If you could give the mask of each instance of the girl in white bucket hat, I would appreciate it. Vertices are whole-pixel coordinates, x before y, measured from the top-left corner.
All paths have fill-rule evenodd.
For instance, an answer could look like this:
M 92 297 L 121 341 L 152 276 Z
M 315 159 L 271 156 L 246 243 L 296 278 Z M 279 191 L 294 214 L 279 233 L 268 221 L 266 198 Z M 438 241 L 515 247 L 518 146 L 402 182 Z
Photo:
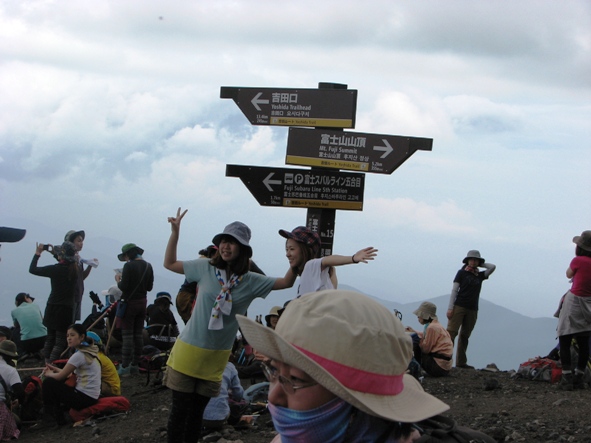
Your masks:
M 417 380 L 405 373 L 412 356 L 412 341 L 398 318 L 382 305 L 364 295 L 352 291 L 336 290 L 324 290 L 292 301 L 285 310 L 275 330 L 263 326 L 243 316 L 238 316 L 240 328 L 251 345 L 272 359 L 263 367 L 270 382 L 268 404 L 278 436 L 272 442 L 341 443 L 367 441 L 406 442 L 418 437 L 411 424 L 449 410 L 447 405 L 424 391 Z

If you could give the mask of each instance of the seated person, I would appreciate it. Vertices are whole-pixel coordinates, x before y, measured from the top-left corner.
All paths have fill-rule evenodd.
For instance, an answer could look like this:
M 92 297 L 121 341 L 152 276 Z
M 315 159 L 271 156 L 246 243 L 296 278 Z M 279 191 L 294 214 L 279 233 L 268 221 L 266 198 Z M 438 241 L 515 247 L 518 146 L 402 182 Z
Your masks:
M 4 380 L 0 384 L 0 441 L 10 440 L 19 438 L 20 432 L 16 422 L 12 413 L 5 403 L 7 396 L 6 390 L 12 391 L 12 400 L 17 400 L 22 404 L 24 397 L 24 389 L 19 375 L 15 367 L 14 359 L 18 356 L 16 344 L 9 340 L 5 340 L 0 343 L 0 377 Z
M 244 390 L 240 382 L 236 368 L 231 362 L 228 362 L 222 376 L 222 382 L 220 392 L 218 396 L 211 399 L 207 405 L 203 417 L 203 427 L 210 430 L 220 430 L 227 421 L 230 424 L 236 424 L 240 419 L 242 408 L 240 404 L 233 408 L 234 403 L 242 401 Z
M 449 334 L 445 328 L 439 323 L 436 313 L 436 305 L 429 302 L 423 302 L 413 313 L 417 316 L 419 323 L 424 326 L 424 330 L 420 332 L 408 327 L 406 328 L 407 332 L 411 332 L 413 340 L 413 350 L 415 358 L 421 365 L 424 371 L 431 376 L 438 377 L 448 375 L 452 367 L 453 343 Z
M 42 387 L 42 391 L 44 407 L 44 413 L 41 422 L 30 429 L 34 431 L 65 424 L 64 409 L 70 409 L 81 410 L 89 407 L 97 403 L 100 395 L 101 383 L 101 365 L 98 359 L 98 350 L 97 346 L 86 341 L 86 332 L 81 324 L 72 324 L 67 331 L 68 346 L 77 350 L 70 358 L 62 369 L 47 363 L 43 373 L 44 377 Z M 71 376 L 75 376 L 75 387 L 65 381 Z
M 12 332 L 11 328 L 10 328 L 6 326 L 0 326 L 0 342 L 4 341 L 5 340 L 10 340 L 11 338 Z
M 117 396 L 121 395 L 121 382 L 115 366 L 112 361 L 104 352 L 104 347 L 101 338 L 95 332 L 89 331 L 87 333 L 87 338 L 91 339 L 98 348 L 98 358 L 101 364 L 101 397 Z
M 268 361 L 267 357 L 253 348 L 249 358 L 245 359 L 244 364 L 238 368 L 239 376 L 242 378 L 249 378 L 254 381 L 258 378 L 264 378 L 264 375 L 261 364 Z M 265 317 L 266 326 L 274 330 L 279 319 L 279 312 L 283 309 L 279 306 L 273 306 L 270 311 Z M 258 319 L 261 316 L 257 316 L 257 321 L 260 323 Z
M 381 304 L 360 293 L 342 290 L 323 290 L 292 300 L 285 310 L 275 330 L 263 326 L 244 316 L 236 316 L 242 332 L 252 345 L 272 360 L 264 366 L 269 382 L 268 408 L 278 434 L 273 441 L 317 443 L 333 442 L 344 443 L 365 441 L 370 442 L 407 443 L 419 437 L 418 430 L 412 424 L 450 409 L 447 405 L 424 391 L 419 382 L 405 373 L 412 356 L 412 341 L 397 317 Z
M 11 310 L 11 315 L 16 329 L 20 331 L 19 349 L 21 355 L 19 361 L 26 359 L 27 357 L 37 355 L 38 359 L 43 359 L 40 353 L 44 346 L 47 334 L 47 329 L 43 323 L 43 316 L 41 310 L 38 305 L 33 303 L 34 298 L 26 293 L 18 293 L 15 299 L 16 309 Z
M 172 296 L 167 292 L 158 292 L 154 303 L 148 306 L 146 319 L 147 323 L 146 331 L 148 336 L 149 344 L 156 347 L 161 350 L 166 350 L 171 349 L 174 344 L 179 333 L 178 325 L 173 313 L 170 309 L 172 302 Z

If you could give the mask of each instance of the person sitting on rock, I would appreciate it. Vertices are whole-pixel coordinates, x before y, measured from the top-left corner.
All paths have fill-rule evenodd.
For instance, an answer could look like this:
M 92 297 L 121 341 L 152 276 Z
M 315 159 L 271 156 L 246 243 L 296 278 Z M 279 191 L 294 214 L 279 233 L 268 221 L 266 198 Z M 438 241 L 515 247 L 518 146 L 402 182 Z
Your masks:
M 423 302 L 413 313 L 417 318 L 419 323 L 424 326 L 422 333 L 407 326 L 406 331 L 412 333 L 413 343 L 413 351 L 415 358 L 421 365 L 422 369 L 430 375 L 436 377 L 448 375 L 452 365 L 453 343 L 448 332 L 439 322 L 436 313 L 436 305 L 430 302 Z

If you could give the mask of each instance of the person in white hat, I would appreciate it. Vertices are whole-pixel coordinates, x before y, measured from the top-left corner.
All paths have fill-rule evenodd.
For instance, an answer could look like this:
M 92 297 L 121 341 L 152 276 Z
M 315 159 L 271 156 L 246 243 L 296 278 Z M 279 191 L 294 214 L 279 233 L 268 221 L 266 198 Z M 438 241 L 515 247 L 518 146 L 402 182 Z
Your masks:
M 562 378 L 558 387 L 564 390 L 585 389 L 584 373 L 589 357 L 589 338 L 591 334 L 591 230 L 586 230 L 579 236 L 574 236 L 573 241 L 576 245 L 575 255 L 566 271 L 566 277 L 573 280 L 571 288 L 565 295 L 560 311 L 557 332 L 560 348 L 560 357 L 562 365 Z M 579 349 L 577 368 L 572 367 L 570 348 L 573 338 L 577 342 Z
M 490 277 L 497 267 L 493 264 L 486 263 L 478 250 L 470 250 L 463 261 L 463 266 L 456 274 L 453 284 L 447 314 L 448 321 L 447 328 L 453 343 L 459 333 L 456 357 L 456 368 L 473 369 L 473 366 L 468 365 L 466 352 L 468 347 L 469 338 L 476 324 L 478 313 L 478 308 L 482 282 Z M 484 272 L 478 269 L 484 267 Z
M 436 305 L 427 301 L 422 303 L 413 313 L 417 318 L 419 323 L 424 326 L 423 331 L 417 331 L 409 327 L 405 328 L 408 332 L 412 332 L 413 342 L 413 351 L 416 359 L 427 374 L 436 377 L 448 375 L 452 367 L 453 343 L 447 331 L 439 322 L 436 313 Z
M 212 243 L 219 248 L 213 258 L 200 258 L 188 261 L 177 260 L 177 250 L 181 221 L 187 211 L 179 208 L 175 217 L 169 217 L 171 232 L 165 253 L 164 267 L 176 273 L 183 274 L 189 282 L 198 282 L 199 292 L 192 315 L 173 346 L 167 364 L 164 383 L 172 392 L 172 402 L 168 423 L 168 442 L 196 443 L 200 435 L 203 412 L 210 398 L 217 396 L 220 389 L 223 372 L 230 355 L 238 329 L 236 314 L 244 314 L 253 300 L 258 297 L 265 298 L 272 290 L 283 289 L 293 286 L 296 276 L 290 267 L 283 278 L 275 278 L 249 271 L 252 249 L 250 245 L 251 231 L 246 224 L 236 221 L 226 226 L 223 232 L 214 236 Z
M 286 308 L 275 330 L 265 327 L 246 317 L 238 316 L 240 327 L 248 342 L 272 359 L 264 367 L 269 383 L 268 407 L 279 435 L 272 442 L 343 443 L 364 441 L 398 443 L 411 441 L 418 436 L 412 424 L 449 410 L 449 406 L 424 391 L 418 381 L 406 373 L 412 354 L 412 341 L 398 318 L 384 306 L 364 295 L 353 291 L 337 290 L 324 290 L 293 300 Z

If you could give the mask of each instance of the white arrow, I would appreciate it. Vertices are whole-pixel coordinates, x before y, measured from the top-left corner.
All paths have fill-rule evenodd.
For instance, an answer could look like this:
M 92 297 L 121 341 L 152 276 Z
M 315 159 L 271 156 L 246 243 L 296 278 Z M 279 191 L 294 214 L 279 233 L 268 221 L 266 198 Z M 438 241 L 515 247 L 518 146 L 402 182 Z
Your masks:
M 251 102 L 256 109 L 257 111 L 261 111 L 261 108 L 257 105 L 262 104 L 269 104 L 269 100 L 267 99 L 259 99 L 262 94 L 262 92 L 259 92 L 251 101 Z
M 382 139 L 383 143 L 384 141 L 385 146 L 374 146 L 373 149 L 379 151 L 384 151 L 380 158 L 384 158 L 388 156 L 392 151 L 393 153 L 393 149 L 389 143 L 386 139 Z
M 272 171 L 263 181 L 263 183 L 267 188 L 270 192 L 271 192 L 275 191 L 273 189 L 270 185 L 281 185 L 283 181 L 279 180 L 271 180 L 274 174 Z

